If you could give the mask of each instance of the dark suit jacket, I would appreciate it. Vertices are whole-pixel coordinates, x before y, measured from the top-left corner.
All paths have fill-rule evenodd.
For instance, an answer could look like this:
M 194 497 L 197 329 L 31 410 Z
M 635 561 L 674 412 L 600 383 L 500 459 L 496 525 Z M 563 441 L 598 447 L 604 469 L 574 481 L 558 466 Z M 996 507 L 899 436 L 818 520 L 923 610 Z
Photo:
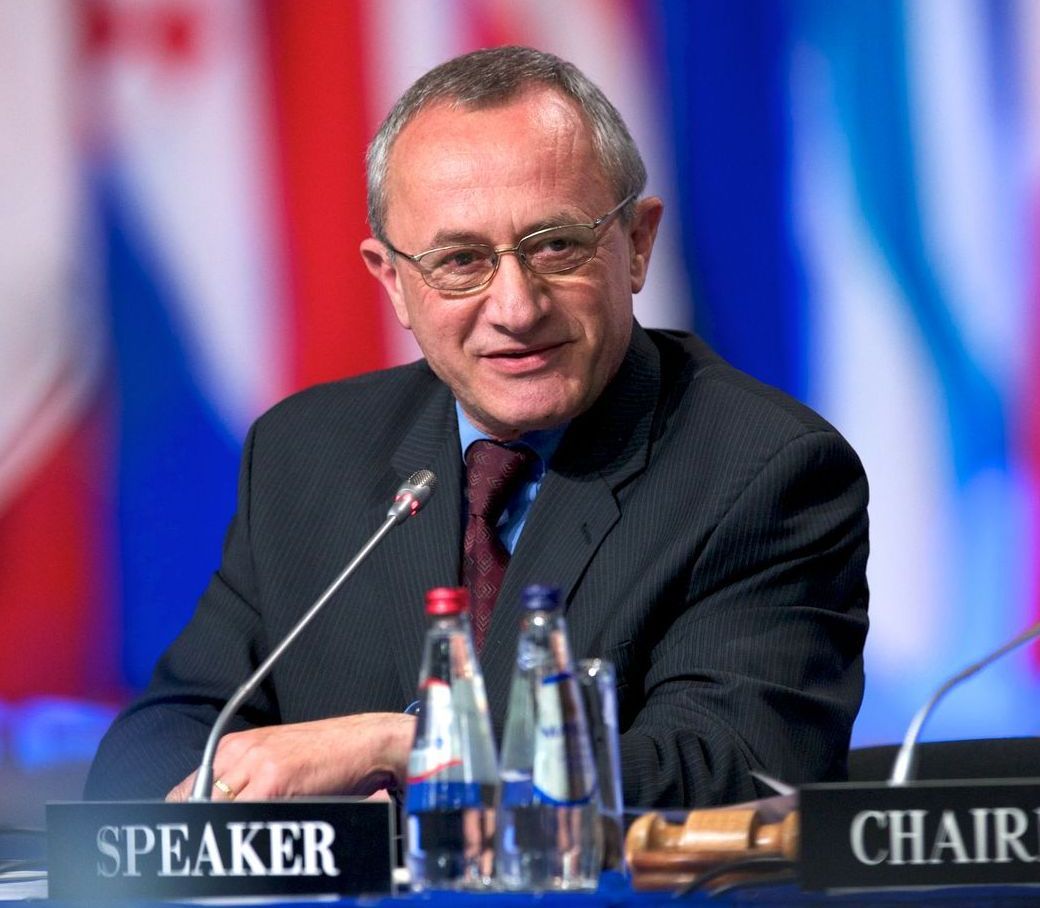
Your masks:
M 791 782 L 843 776 L 850 731 L 862 695 L 862 649 L 866 630 L 867 484 L 856 454 L 835 430 L 810 410 L 730 367 L 694 336 L 636 328 L 630 350 L 617 376 L 591 410 L 574 420 L 555 454 L 508 569 L 482 657 L 494 725 L 501 732 L 514 658 L 522 587 L 536 581 L 561 586 L 575 656 L 604 656 L 617 664 L 624 794 L 628 804 L 693 805 L 748 798 L 757 792 L 748 770 L 759 768 Z M 294 722 L 365 711 L 401 711 L 414 697 L 425 626 L 424 590 L 459 583 L 463 469 L 452 395 L 423 362 L 310 389 L 283 402 L 256 422 L 245 445 L 237 513 L 227 536 L 223 560 L 189 625 L 165 654 L 146 693 L 117 720 L 100 747 L 87 787 L 87 797 L 159 797 L 194 768 L 215 712 L 384 519 L 390 497 L 402 478 L 423 467 L 435 471 L 440 486 L 422 514 L 395 529 L 288 653 L 233 727 Z

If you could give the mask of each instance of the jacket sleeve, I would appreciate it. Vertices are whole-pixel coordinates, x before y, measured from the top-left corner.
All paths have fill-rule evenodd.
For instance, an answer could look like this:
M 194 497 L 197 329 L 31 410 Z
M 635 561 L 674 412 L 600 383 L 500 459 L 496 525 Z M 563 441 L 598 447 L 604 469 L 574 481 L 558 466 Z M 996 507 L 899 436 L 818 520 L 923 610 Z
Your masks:
M 159 799 L 197 767 L 209 731 L 224 703 L 266 655 L 266 644 L 257 603 L 250 540 L 251 463 L 256 431 L 255 426 L 247 438 L 239 478 L 237 511 L 226 536 L 221 566 L 207 587 L 189 624 L 160 659 L 147 690 L 116 719 L 100 745 L 86 783 L 85 796 L 89 799 Z M 277 704 L 270 686 L 261 686 L 227 730 L 236 730 L 278 721 Z
M 796 436 L 771 456 L 729 507 L 693 560 L 686 602 L 650 654 L 641 707 L 620 738 L 626 804 L 689 806 L 748 800 L 760 794 L 749 772 L 756 768 L 788 782 L 841 779 L 845 775 L 849 737 L 863 692 L 862 652 L 867 628 L 867 589 L 865 570 L 868 551 L 867 482 L 858 458 L 845 441 L 834 431 L 816 430 Z

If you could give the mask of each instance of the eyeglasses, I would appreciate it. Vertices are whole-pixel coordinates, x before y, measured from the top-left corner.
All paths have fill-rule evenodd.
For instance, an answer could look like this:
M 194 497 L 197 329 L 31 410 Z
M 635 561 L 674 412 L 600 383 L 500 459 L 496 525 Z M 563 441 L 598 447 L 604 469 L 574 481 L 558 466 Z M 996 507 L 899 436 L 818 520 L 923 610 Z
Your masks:
M 436 247 L 414 255 L 407 254 L 386 242 L 388 248 L 411 263 L 418 269 L 427 285 L 436 290 L 449 293 L 458 293 L 480 289 L 490 284 L 496 274 L 503 254 L 514 254 L 524 267 L 537 274 L 558 274 L 575 269 L 593 259 L 599 243 L 598 229 L 609 223 L 635 197 L 633 193 L 608 212 L 591 223 L 557 226 L 541 229 L 523 237 L 512 247 L 498 248 L 484 244 L 458 244 Z

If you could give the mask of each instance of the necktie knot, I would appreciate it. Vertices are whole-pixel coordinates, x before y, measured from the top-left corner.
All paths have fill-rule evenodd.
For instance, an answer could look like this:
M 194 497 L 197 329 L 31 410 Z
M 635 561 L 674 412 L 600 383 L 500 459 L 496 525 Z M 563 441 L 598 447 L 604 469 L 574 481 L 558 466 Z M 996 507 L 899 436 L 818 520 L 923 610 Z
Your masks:
M 479 517 L 493 524 L 501 513 L 510 497 L 527 474 L 530 465 L 537 455 L 528 447 L 510 448 L 499 443 L 480 439 L 469 447 L 466 454 L 468 501 L 469 515 Z

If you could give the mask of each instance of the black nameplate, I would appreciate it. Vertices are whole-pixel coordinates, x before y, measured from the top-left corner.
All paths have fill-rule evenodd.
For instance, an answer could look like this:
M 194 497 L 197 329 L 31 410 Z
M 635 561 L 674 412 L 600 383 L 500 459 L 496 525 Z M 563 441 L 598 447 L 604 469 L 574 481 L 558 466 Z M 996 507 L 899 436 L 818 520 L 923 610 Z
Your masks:
M 1040 883 L 1040 779 L 1005 781 L 930 781 L 894 788 L 881 783 L 810 784 L 800 788 L 801 837 L 799 867 L 800 882 L 805 889 L 948 886 Z
M 392 886 L 394 811 L 392 803 L 334 799 L 263 802 L 168 803 L 162 802 L 108 802 L 52 803 L 47 805 L 48 885 L 50 898 L 143 898 L 172 899 L 217 896 L 390 893 Z

